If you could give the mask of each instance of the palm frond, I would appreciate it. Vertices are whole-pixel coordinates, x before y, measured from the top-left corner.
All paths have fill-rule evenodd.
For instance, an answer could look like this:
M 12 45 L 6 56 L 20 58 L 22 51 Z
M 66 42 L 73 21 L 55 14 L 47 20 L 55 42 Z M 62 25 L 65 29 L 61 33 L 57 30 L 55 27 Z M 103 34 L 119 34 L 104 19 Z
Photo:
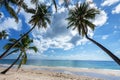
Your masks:
M 4 56 L 5 57 L 9 56 L 10 55 L 19 51 L 19 49 L 18 49 L 11 51 L 11 52 Z
M 9 41 L 13 43 L 17 41 L 18 40 L 14 38 L 10 38 Z
M 30 8 L 26 8 L 25 11 L 28 13 L 36 14 L 34 13 L 36 12 L 35 9 Z
M 36 4 L 38 4 L 39 0 L 31 0 L 31 3 Z
M 18 18 L 16 13 L 13 8 L 9 5 L 10 4 L 5 1 L 5 6 L 7 10 L 10 14 L 15 20 L 17 22 L 18 22 Z
M 93 31 L 95 27 L 95 25 L 94 24 L 87 20 L 84 20 L 84 23 L 86 23 L 86 26 L 92 29 Z
M 52 0 L 55 7 L 57 13 L 57 5 L 55 0 Z
M 30 47 L 27 49 L 34 50 L 36 53 L 38 50 L 38 48 L 34 46 Z
M 7 50 L 9 47 L 12 47 L 10 46 L 14 44 L 10 43 L 6 43 L 8 44 L 4 45 L 3 49 Z

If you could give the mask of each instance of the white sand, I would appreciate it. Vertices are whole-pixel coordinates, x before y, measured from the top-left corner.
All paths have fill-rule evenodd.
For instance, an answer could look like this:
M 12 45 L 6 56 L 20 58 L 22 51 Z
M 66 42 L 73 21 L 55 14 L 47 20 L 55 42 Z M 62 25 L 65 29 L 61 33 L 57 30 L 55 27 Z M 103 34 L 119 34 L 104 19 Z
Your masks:
M 5 75 L 1 74 L 0 75 L 0 80 L 103 80 L 101 79 L 96 77 L 92 77 L 84 75 L 79 75 L 73 74 L 70 72 L 85 72 L 96 73 L 106 75 L 112 76 L 116 76 L 120 77 L 120 70 L 111 70 L 95 69 L 86 69 L 76 68 L 72 68 L 56 67 L 47 67 L 31 66 L 24 66 L 18 71 L 15 70 L 17 69 L 12 69 L 6 74 Z M 1 71 L 5 69 L 6 68 L 2 68 L 1 66 L 0 71 Z M 58 71 L 65 71 L 63 72 L 56 72 Z

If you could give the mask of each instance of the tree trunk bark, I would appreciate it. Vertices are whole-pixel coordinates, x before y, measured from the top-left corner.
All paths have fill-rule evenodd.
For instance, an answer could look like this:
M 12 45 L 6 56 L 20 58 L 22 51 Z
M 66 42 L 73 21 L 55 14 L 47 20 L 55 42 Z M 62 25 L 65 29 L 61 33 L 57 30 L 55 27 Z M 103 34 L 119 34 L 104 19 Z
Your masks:
M 119 66 L 120 64 L 120 59 L 116 56 L 110 51 L 102 45 L 94 40 L 90 38 L 86 35 L 86 38 L 95 44 L 99 47 L 111 57 Z
M 0 59 L 1 59 L 5 56 L 8 51 L 9 53 L 9 50 L 15 46 L 17 43 L 18 45 L 18 42 L 31 32 L 35 27 L 35 24 L 31 29 L 22 36 L 11 46 L 3 53 L 0 55 Z
M 6 74 L 6 72 L 8 72 L 17 62 L 20 58 L 22 54 L 21 52 L 20 55 L 18 57 L 8 68 L 1 72 L 1 74 Z

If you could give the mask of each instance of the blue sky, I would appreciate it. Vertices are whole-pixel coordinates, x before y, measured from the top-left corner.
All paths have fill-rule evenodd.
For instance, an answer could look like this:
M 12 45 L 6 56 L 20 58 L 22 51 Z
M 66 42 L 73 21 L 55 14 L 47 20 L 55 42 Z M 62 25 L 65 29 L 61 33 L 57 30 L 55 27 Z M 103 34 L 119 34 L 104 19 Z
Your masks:
M 34 51 L 27 51 L 29 59 L 47 59 L 74 60 L 111 60 L 111 58 L 104 52 L 94 44 L 87 40 L 88 39 L 83 38 L 78 35 L 77 31 L 73 31 L 69 29 L 66 29 L 67 25 L 68 25 L 66 20 L 64 19 L 68 17 L 68 10 L 64 7 L 63 6 L 63 0 L 58 0 L 57 3 L 58 8 L 58 12 L 56 14 L 54 7 L 55 6 L 51 6 L 52 11 L 53 9 L 53 14 L 51 18 L 52 24 L 47 26 L 49 27 L 45 30 L 46 29 L 39 29 L 37 28 L 30 34 L 34 41 L 33 44 L 34 45 L 39 49 L 39 52 L 37 53 L 32 52 Z M 100 15 L 97 15 L 95 20 L 93 20 L 93 23 L 96 24 L 96 28 L 94 32 L 90 30 L 89 31 L 89 36 L 95 40 L 102 44 L 107 48 L 113 52 L 114 54 L 120 58 L 120 46 L 119 48 L 120 42 L 120 0 L 86 0 L 87 1 L 92 2 L 93 3 L 89 6 L 92 7 L 99 8 L 101 12 Z M 32 27 L 29 23 L 28 25 L 28 23 L 32 15 L 30 14 L 25 13 L 23 9 L 22 9 L 18 15 L 20 19 L 19 18 L 19 23 L 14 22 L 14 19 L 10 17 L 9 16 L 9 15 L 4 8 L 3 6 L 0 10 L 1 11 L 3 15 L 1 19 L 0 20 L 0 31 L 3 30 L 7 30 L 10 36 L 8 37 L 11 38 L 19 38 L 19 34 L 24 33 Z M 75 1 L 77 1 L 80 3 L 85 0 L 82 0 L 70 0 L 70 3 L 69 8 L 74 8 Z M 0 48 L 0 54 L 5 51 L 2 48 L 2 47 L 6 42 L 7 44 L 7 40 L 1 40 L 0 43 L 1 47 Z M 48 5 L 52 5 L 51 0 L 40 0 L 40 2 L 45 3 Z M 34 8 L 35 6 L 26 0 L 25 1 L 29 6 Z M 18 55 L 16 54 L 14 54 L 8 57 L 9 58 L 14 58 Z M 17 11 L 17 8 L 14 7 L 16 11 Z

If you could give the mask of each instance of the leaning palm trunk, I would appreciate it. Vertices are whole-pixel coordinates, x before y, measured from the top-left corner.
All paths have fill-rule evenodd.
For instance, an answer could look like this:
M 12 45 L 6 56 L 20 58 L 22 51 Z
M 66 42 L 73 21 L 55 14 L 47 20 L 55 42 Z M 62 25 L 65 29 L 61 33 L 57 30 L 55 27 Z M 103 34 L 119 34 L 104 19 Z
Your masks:
M 116 63 L 120 65 L 120 59 L 116 56 L 110 51 L 102 45 L 94 40 L 90 38 L 86 35 L 86 38 L 95 44 L 99 47 L 111 57 Z
M 36 24 L 31 28 L 31 29 L 22 36 L 16 41 L 15 42 L 13 45 L 8 48 L 5 52 L 0 55 L 0 59 L 1 59 L 8 53 L 6 52 L 10 52 L 8 51 L 15 46 L 17 44 L 19 44 L 17 43 L 27 35 L 35 28 Z
M 18 57 L 8 68 L 1 72 L 1 74 L 6 74 L 6 72 L 7 72 L 17 63 L 20 58 L 22 54 L 21 52 L 20 55 Z

